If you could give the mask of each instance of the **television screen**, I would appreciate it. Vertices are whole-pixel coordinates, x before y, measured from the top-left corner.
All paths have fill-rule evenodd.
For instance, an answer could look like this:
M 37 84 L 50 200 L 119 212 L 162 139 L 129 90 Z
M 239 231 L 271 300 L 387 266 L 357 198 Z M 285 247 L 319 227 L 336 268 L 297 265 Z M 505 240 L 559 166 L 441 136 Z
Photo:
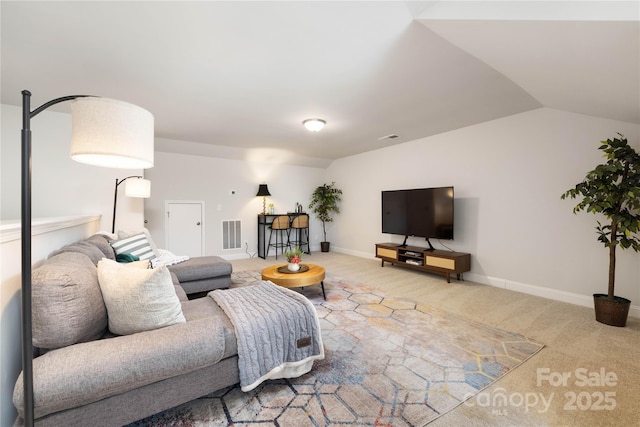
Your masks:
M 407 202 L 406 191 L 398 190 L 400 191 L 382 191 L 382 233 L 405 235 L 408 233 L 407 222 Z
M 440 187 L 438 188 L 429 188 L 405 190 L 382 191 L 382 232 L 390 234 L 453 240 L 453 209 L 454 191 L 453 187 Z

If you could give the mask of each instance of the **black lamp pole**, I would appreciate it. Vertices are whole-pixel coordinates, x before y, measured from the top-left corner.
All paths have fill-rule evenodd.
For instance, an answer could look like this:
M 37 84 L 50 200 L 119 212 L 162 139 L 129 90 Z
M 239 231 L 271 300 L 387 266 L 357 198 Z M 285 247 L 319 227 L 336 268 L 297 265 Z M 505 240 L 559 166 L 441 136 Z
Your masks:
M 32 311 L 32 295 L 31 288 L 32 282 L 31 233 L 32 229 L 31 192 L 31 135 L 30 122 L 31 118 L 53 105 L 89 95 L 77 95 L 61 97 L 50 101 L 42 105 L 33 111 L 30 111 L 30 101 L 31 93 L 27 90 L 22 90 L 22 115 L 23 127 L 21 133 L 22 154 L 21 187 L 21 222 L 22 264 L 21 271 L 22 293 L 22 355 L 24 394 L 24 420 L 25 426 L 33 426 L 34 420 L 33 376 Z
M 140 176 L 131 176 L 118 180 L 116 177 L 114 196 L 113 218 L 112 221 L 112 231 L 110 232 L 114 233 L 115 231 L 116 209 L 117 204 L 118 186 L 128 179 L 131 178 L 137 178 L 141 179 L 144 177 Z

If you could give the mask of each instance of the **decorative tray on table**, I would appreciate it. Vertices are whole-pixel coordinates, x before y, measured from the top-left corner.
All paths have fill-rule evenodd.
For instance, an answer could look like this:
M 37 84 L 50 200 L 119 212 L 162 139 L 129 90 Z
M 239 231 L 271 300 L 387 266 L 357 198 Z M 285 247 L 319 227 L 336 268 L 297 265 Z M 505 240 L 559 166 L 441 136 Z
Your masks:
M 289 270 L 287 265 L 284 265 L 277 268 L 278 273 L 289 274 L 295 274 L 304 272 L 309 270 L 309 266 L 302 264 L 300 264 L 300 269 L 296 271 L 293 271 Z

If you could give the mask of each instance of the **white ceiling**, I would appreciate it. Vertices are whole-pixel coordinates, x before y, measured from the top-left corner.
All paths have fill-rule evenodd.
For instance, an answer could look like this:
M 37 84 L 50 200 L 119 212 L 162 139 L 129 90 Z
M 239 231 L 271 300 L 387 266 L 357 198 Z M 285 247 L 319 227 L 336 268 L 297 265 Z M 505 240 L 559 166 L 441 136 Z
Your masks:
M 292 163 L 323 167 L 334 159 L 455 129 L 544 106 L 640 124 L 640 6 L 637 1 L 499 2 L 403 2 L 397 1 L 271 2 L 153 1 L 134 2 L 1 2 L 1 102 L 19 106 L 21 89 L 33 92 L 32 107 L 63 95 L 90 94 L 125 100 L 147 109 L 155 115 L 156 150 L 266 161 L 287 159 Z M 317 134 L 304 130 L 302 120 L 318 116 L 328 121 L 325 129 Z M 393 133 L 399 138 L 378 140 Z

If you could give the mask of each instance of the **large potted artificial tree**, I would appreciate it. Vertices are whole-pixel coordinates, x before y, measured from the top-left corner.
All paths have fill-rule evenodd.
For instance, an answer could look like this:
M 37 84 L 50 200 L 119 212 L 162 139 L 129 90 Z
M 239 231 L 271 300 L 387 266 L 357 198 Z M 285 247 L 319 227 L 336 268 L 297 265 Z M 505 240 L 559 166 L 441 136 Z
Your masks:
M 582 201 L 573 208 L 574 213 L 584 210 L 596 214 L 602 214 L 608 221 L 603 225 L 598 220 L 597 232 L 598 238 L 609 250 L 608 294 L 594 294 L 594 301 L 596 320 L 612 326 L 625 326 L 630 304 L 630 300 L 614 295 L 615 281 L 616 249 L 619 245 L 621 249 L 633 248 L 636 252 L 640 251 L 640 155 L 629 145 L 623 135 L 617 134 L 621 137 L 603 141 L 599 149 L 603 151 L 607 161 L 588 173 L 583 181 L 564 193 L 561 198 L 582 196 Z
M 323 233 L 324 239 L 321 243 L 321 252 L 328 252 L 331 244 L 327 241 L 326 224 L 328 222 L 332 222 L 333 218 L 332 214 L 340 212 L 338 204 L 341 200 L 342 190 L 335 187 L 335 181 L 330 184 L 324 184 L 316 188 L 313 193 L 309 207 L 316 216 L 322 223 Z

